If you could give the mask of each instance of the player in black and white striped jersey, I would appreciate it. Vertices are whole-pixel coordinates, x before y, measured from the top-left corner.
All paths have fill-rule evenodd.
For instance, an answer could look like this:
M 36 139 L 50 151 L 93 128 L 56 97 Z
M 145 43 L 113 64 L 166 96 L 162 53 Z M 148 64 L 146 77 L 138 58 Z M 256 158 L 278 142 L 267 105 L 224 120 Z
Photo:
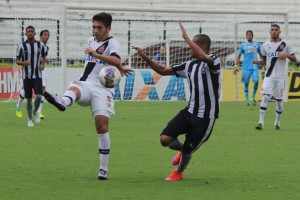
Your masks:
M 47 43 L 49 39 L 50 35 L 50 31 L 45 29 L 40 32 L 40 42 L 42 42 L 45 46 L 46 51 L 45 53 L 46 59 L 46 63 L 49 63 L 47 56 L 49 51 L 49 47 Z M 22 118 L 22 113 L 20 108 L 21 108 L 22 103 L 25 98 L 25 92 L 23 87 L 20 92 L 20 93 L 16 106 L 16 115 L 18 118 Z M 40 104 L 38 111 L 40 114 L 40 118 L 43 119 L 46 117 L 41 113 L 44 101 L 45 101 L 44 97 L 42 96 Z M 45 70 L 42 70 L 43 90 L 45 89 L 47 80 L 45 72 Z
M 35 28 L 32 26 L 26 27 L 26 32 L 27 40 L 19 44 L 16 55 L 16 62 L 18 65 L 22 65 L 22 73 L 23 85 L 25 93 L 25 97 L 27 100 L 27 107 L 26 105 L 28 116 L 28 126 L 30 127 L 34 126 L 32 118 L 32 112 L 35 116 L 35 122 L 38 123 L 40 122 L 40 119 L 38 111 L 39 106 L 42 95 L 42 74 L 41 72 L 44 68 L 46 54 L 45 47 L 43 43 L 35 40 L 35 33 L 36 35 Z M 33 89 L 36 97 L 34 103 L 34 108 L 32 111 L 32 95 L 33 95 L 32 91 Z
M 133 49 L 137 50 L 138 54 L 148 63 L 153 70 L 162 75 L 174 75 L 186 78 L 189 86 L 191 95 L 187 107 L 180 111 L 167 125 L 161 134 L 160 140 L 162 145 L 173 150 L 179 151 L 171 163 L 179 166 L 164 180 L 171 181 L 175 181 L 183 178 L 183 172 L 190 160 L 193 153 L 210 137 L 216 118 L 218 118 L 219 110 L 220 76 L 220 59 L 215 55 L 209 53 L 211 42 L 209 37 L 203 34 L 199 34 L 193 37 L 193 40 L 190 39 L 181 23 L 179 23 L 183 37 L 190 47 L 194 59 L 185 62 L 171 67 L 164 67 L 151 59 L 138 47 L 133 46 Z M 178 136 L 185 133 L 186 137 L 184 144 L 178 140 Z

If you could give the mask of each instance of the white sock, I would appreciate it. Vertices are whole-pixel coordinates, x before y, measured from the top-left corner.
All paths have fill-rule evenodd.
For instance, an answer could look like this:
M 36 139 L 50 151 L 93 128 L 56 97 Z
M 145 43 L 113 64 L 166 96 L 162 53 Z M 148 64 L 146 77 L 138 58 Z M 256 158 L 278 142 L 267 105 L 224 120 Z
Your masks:
M 42 112 L 42 108 L 45 100 L 44 96 L 41 97 L 40 105 L 38 111 L 40 114 Z
M 263 123 L 262 124 L 264 123 L 264 119 L 268 104 L 269 96 L 267 95 L 263 95 L 260 106 L 260 116 L 259 123 Z
M 16 105 L 16 106 L 19 110 L 21 107 L 21 105 L 23 101 L 25 98 L 25 92 L 23 88 L 20 92 L 20 93 L 17 104 Z
M 110 141 L 109 132 L 102 134 L 98 134 L 98 139 L 99 139 L 98 143 L 98 147 L 100 156 L 100 165 L 99 169 L 104 169 L 102 170 L 108 171 L 109 151 L 110 153 Z
M 76 100 L 76 94 L 75 92 L 70 90 L 66 90 L 63 96 L 62 97 L 63 101 L 65 106 L 69 106 L 73 104 Z
M 280 120 L 282 115 L 283 109 L 283 101 L 276 101 L 276 117 L 275 124 L 280 124 Z

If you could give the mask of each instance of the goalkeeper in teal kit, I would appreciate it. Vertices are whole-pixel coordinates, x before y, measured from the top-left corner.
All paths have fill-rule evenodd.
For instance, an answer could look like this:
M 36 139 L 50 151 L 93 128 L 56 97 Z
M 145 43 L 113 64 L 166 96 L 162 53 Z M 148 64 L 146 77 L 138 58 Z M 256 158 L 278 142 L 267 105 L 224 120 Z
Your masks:
M 262 57 L 260 45 L 258 42 L 253 41 L 253 32 L 249 29 L 246 33 L 246 35 L 247 41 L 242 43 L 241 44 L 236 57 L 234 68 L 234 74 L 235 74 L 239 71 L 238 67 L 242 53 L 244 56 L 244 60 L 242 66 L 242 77 L 241 82 L 244 83 L 244 90 L 246 102 L 246 106 L 250 105 L 248 88 L 249 88 L 250 77 L 252 76 L 252 81 L 253 79 L 254 84 L 251 101 L 253 105 L 257 105 L 256 104 L 255 96 L 258 88 L 259 79 L 258 72 L 259 69 L 257 64 L 253 64 L 252 62 L 253 60 L 257 60 L 257 55 L 258 53 L 261 59 Z

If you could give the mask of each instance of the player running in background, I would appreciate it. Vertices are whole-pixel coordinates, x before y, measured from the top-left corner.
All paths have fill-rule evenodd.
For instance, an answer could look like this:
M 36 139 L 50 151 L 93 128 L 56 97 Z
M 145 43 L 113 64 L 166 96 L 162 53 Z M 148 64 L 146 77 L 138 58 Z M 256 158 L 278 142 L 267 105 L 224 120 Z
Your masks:
M 148 57 L 139 47 L 133 46 L 132 48 L 137 50 L 138 54 L 142 57 L 153 70 L 162 75 L 174 75 L 186 78 L 189 85 L 191 96 L 188 105 L 175 116 L 167 125 L 161 133 L 160 140 L 162 146 L 167 147 L 178 152 L 171 163 L 179 166 L 164 180 L 171 181 L 175 181 L 183 178 L 183 172 L 190 162 L 192 155 L 202 144 L 208 140 L 212 132 L 215 121 L 219 113 L 220 76 L 220 60 L 216 55 L 209 53 L 211 42 L 210 38 L 204 34 L 199 34 L 193 37 L 193 40 L 190 39 L 181 23 L 179 23 L 183 38 L 190 47 L 194 59 L 169 67 L 165 67 Z M 185 134 L 185 141 L 182 143 L 177 137 L 182 134 Z
M 43 93 L 47 101 L 57 107 L 60 111 L 64 111 L 67 106 L 71 106 L 75 101 L 82 106 L 90 106 L 93 118 L 94 118 L 96 131 L 98 135 L 98 146 L 100 157 L 100 165 L 98 173 L 98 180 L 106 180 L 108 177 L 108 165 L 110 150 L 109 121 L 111 117 L 115 114 L 113 97 L 114 93 L 114 89 L 106 88 L 100 84 L 99 75 L 100 70 L 107 65 L 112 65 L 118 67 L 121 72 L 126 75 L 129 75 L 132 70 L 126 68 L 121 66 L 120 51 L 120 47 L 118 41 L 108 35 L 111 29 L 112 17 L 110 14 L 102 12 L 93 16 L 92 21 L 92 25 L 94 37 L 93 37 L 88 40 L 88 47 L 85 51 L 86 54 L 85 67 L 82 75 L 78 81 L 73 81 L 61 97 L 51 94 L 46 91 Z
M 255 96 L 258 88 L 259 80 L 259 69 L 257 64 L 253 64 L 252 62 L 253 60 L 257 60 L 257 55 L 258 53 L 261 59 L 262 59 L 260 44 L 261 43 L 253 41 L 253 32 L 252 30 L 248 30 L 247 32 L 246 30 L 246 35 L 247 41 L 242 43 L 241 44 L 239 48 L 238 53 L 236 57 L 234 68 L 234 74 L 235 74 L 240 70 L 238 69 L 241 56 L 244 55 L 244 59 L 242 67 L 242 77 L 241 82 L 244 83 L 244 90 L 246 102 L 246 106 L 250 106 L 249 100 L 249 98 L 248 89 L 251 75 L 254 83 L 253 91 L 251 100 L 253 105 L 257 105 L 256 104 Z
M 264 78 L 262 88 L 260 93 L 263 95 L 262 100 L 260 106 L 260 113 L 259 122 L 255 129 L 262 130 L 264 123 L 264 119 L 268 104 L 268 102 L 272 95 L 274 95 L 276 102 L 276 118 L 274 124 L 276 130 L 280 130 L 280 120 L 282 115 L 283 109 L 283 102 L 285 91 L 285 82 L 287 77 L 286 70 L 286 63 L 287 57 L 291 62 L 296 62 L 295 52 L 289 42 L 280 38 L 280 32 L 281 34 L 280 26 L 276 24 L 272 24 L 270 31 L 271 39 L 265 42 L 262 46 L 262 50 L 263 60 L 259 61 L 254 60 L 253 63 L 258 64 L 266 65 L 265 77 Z
M 40 33 L 40 42 L 42 42 L 44 44 L 46 52 L 45 51 L 46 61 L 44 62 L 49 63 L 48 58 L 47 60 L 48 51 L 49 53 L 49 48 L 47 43 L 49 39 L 50 35 L 50 32 L 47 30 L 42 30 Z M 16 106 L 16 115 L 18 118 L 22 118 L 22 113 L 20 109 L 23 101 L 25 98 L 25 92 L 23 87 L 22 89 L 20 92 L 20 93 Z M 43 96 L 42 96 L 40 104 L 38 111 L 40 114 L 40 118 L 43 119 L 46 117 L 42 114 L 42 109 L 44 101 L 45 100 Z M 46 80 L 45 70 L 42 70 L 42 78 L 43 90 L 45 90 L 46 84 L 47 78 Z
M 16 58 L 16 62 L 18 65 L 22 65 L 22 73 L 23 85 L 25 93 L 25 97 L 27 100 L 27 105 L 26 105 L 28 116 L 28 126 L 30 127 L 34 126 L 32 118 L 32 113 L 33 111 L 35 122 L 40 123 L 40 117 L 38 111 L 42 95 L 42 76 L 41 72 L 44 68 L 45 61 L 46 57 L 45 47 L 43 43 L 35 40 L 35 33 L 36 35 L 35 28 L 31 26 L 26 27 L 26 32 L 27 40 L 19 45 L 17 49 Z M 32 95 L 33 89 L 35 94 L 34 109 L 32 110 Z

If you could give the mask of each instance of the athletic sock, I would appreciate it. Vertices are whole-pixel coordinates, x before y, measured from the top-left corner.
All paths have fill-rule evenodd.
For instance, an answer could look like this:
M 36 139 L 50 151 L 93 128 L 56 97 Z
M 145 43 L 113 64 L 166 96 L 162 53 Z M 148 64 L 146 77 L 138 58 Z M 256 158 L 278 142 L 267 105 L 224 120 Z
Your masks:
M 256 81 L 255 80 L 254 84 L 252 96 L 253 97 L 251 98 L 255 100 L 255 96 L 258 88 L 258 82 Z
M 247 102 L 249 102 L 248 87 L 250 85 L 248 83 L 244 83 L 244 90 L 246 101 Z
M 192 157 L 192 154 L 183 155 L 182 153 L 181 159 L 179 165 L 178 165 L 176 170 L 181 173 L 183 172 L 189 163 Z
M 283 101 L 276 101 L 276 117 L 275 124 L 280 124 L 280 120 L 282 116 L 283 108 Z
M 178 140 L 178 138 L 176 138 L 169 146 L 170 149 L 174 150 L 181 151 L 183 146 L 183 143 Z
M 40 105 L 42 95 L 36 95 L 34 103 L 34 112 L 35 114 L 38 110 Z
M 110 141 L 109 132 L 102 134 L 98 134 L 98 139 L 99 139 L 98 143 L 98 147 L 100 156 L 100 168 L 98 169 L 102 169 L 106 171 L 107 173 L 108 169 L 109 154 L 110 150 Z
M 16 103 L 16 108 L 20 109 L 23 101 L 25 98 L 25 91 L 22 89 L 20 92 L 20 93 L 17 104 Z
M 27 98 L 26 109 L 27 109 L 28 119 L 31 120 L 32 120 L 32 98 Z
M 259 123 L 263 123 L 262 124 L 264 123 L 264 119 L 267 108 L 269 97 L 268 95 L 263 95 L 262 100 L 260 106 L 260 116 Z
M 76 94 L 75 92 L 70 90 L 66 90 L 63 96 L 62 95 L 63 102 L 65 106 L 71 106 L 76 100 Z
M 39 107 L 38 112 L 41 113 L 42 111 L 42 109 L 45 99 L 43 95 L 41 98 Z

